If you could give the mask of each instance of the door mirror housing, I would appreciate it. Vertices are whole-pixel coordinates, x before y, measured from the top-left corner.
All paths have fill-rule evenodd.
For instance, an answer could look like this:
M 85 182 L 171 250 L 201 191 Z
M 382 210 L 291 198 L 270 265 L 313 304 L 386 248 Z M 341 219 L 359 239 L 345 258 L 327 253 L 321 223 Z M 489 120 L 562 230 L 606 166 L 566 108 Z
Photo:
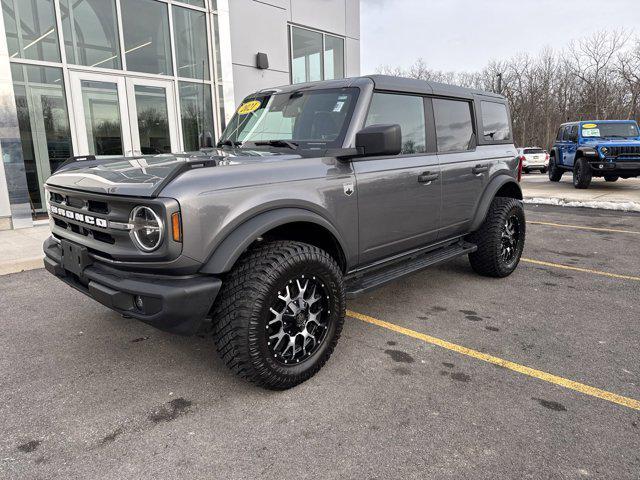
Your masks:
M 357 133 L 355 141 L 359 156 L 390 156 L 400 154 L 402 149 L 402 138 L 400 125 L 396 124 L 379 124 L 366 127 Z

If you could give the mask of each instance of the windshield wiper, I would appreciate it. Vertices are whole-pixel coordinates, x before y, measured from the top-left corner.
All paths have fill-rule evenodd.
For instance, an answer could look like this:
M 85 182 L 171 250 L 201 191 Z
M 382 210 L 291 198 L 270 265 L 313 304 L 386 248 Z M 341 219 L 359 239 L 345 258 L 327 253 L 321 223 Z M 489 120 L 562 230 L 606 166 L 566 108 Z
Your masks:
M 256 141 L 252 142 L 257 146 L 266 145 L 277 147 L 285 147 L 294 150 L 298 149 L 298 144 L 294 142 L 286 140 L 278 139 L 272 139 L 274 140 Z
M 217 147 L 219 148 L 223 146 L 230 146 L 232 147 L 237 146 L 241 146 L 242 144 L 242 142 L 238 141 L 233 141 L 229 139 L 225 139 L 218 142 Z

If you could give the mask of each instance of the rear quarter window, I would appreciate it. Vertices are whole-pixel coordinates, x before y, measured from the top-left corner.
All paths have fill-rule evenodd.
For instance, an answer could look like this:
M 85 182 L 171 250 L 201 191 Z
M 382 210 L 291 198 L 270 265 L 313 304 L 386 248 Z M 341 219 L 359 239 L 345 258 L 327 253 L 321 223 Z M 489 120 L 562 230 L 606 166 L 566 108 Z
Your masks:
M 481 104 L 482 115 L 483 135 L 484 140 L 490 142 L 502 142 L 511 140 L 511 128 L 506 105 L 501 103 L 482 101 Z

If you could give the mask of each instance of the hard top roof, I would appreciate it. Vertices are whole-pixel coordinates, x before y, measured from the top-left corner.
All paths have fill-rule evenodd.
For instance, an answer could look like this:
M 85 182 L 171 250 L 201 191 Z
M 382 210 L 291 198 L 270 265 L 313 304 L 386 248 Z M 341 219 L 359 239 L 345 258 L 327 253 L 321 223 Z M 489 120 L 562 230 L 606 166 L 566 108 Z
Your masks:
M 374 84 L 375 89 L 388 91 L 421 94 L 428 94 L 469 98 L 475 95 L 487 96 L 498 100 L 505 101 L 505 97 L 495 93 L 436 82 L 400 77 L 384 75 L 367 75 L 369 76 L 354 77 L 343 79 L 312 82 L 288 85 L 260 90 L 259 93 L 276 92 L 290 92 L 308 89 L 357 87 L 372 83 Z
M 568 126 L 593 123 L 597 124 L 610 123 L 627 123 L 632 122 L 636 123 L 635 119 L 629 119 L 627 120 L 587 120 L 567 122 L 561 124 L 560 127 Z

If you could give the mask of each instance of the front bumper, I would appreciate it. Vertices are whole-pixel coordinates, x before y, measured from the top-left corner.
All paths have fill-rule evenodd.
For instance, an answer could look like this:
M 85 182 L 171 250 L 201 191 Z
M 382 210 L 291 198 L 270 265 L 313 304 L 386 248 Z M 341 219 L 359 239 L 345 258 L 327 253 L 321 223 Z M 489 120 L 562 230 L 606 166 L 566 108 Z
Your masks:
M 631 177 L 640 176 L 640 161 L 616 161 L 600 160 L 598 161 L 590 161 L 589 163 L 592 169 L 593 174 L 612 175 L 627 176 Z
M 210 310 L 222 284 L 220 279 L 204 275 L 178 277 L 153 274 L 140 274 L 122 271 L 100 263 L 94 262 L 77 269 L 80 273 L 74 273 L 64 268 L 62 248 L 58 242 L 51 236 L 43 245 L 45 255 L 44 266 L 52 274 L 77 290 L 121 314 L 135 318 L 162 330 L 187 335 L 197 332 Z M 142 297 L 142 308 L 136 307 L 136 297 Z

